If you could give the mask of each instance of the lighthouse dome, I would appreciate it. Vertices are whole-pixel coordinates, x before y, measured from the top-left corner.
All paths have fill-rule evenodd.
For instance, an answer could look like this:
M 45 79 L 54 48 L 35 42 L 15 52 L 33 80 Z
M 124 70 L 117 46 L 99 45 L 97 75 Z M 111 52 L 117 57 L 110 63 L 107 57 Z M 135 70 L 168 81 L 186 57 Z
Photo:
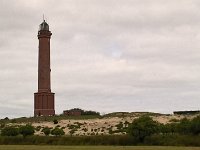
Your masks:
M 45 19 L 39 26 L 39 31 L 44 30 L 49 31 L 49 26 L 45 21 Z

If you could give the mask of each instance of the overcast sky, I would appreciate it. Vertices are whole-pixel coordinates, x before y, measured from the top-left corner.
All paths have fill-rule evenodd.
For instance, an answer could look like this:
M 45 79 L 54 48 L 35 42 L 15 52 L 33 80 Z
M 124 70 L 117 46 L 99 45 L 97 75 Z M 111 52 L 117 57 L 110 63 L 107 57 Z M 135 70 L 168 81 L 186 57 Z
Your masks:
M 37 34 L 39 25 L 42 21 L 43 13 L 52 33 L 51 44 L 51 64 L 52 92 L 55 92 L 56 113 L 60 114 L 63 110 L 77 107 L 88 110 L 93 110 L 105 113 L 120 111 L 148 111 L 164 113 L 171 113 L 175 110 L 200 110 L 200 0 L 58 0 L 0 0 L 0 118 L 9 117 L 33 116 L 33 110 L 34 92 L 37 92 L 37 81 L 38 43 Z

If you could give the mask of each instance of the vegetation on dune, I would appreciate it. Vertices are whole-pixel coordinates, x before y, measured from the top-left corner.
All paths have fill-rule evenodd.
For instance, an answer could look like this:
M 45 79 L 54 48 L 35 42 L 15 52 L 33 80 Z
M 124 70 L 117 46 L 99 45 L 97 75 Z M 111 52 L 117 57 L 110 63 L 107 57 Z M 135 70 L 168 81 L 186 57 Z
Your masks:
M 55 120 L 59 121 L 60 120 L 66 120 L 70 119 L 79 120 L 84 120 L 91 119 L 102 118 L 101 116 L 97 115 L 89 115 L 73 116 L 57 115 L 53 116 L 44 116 L 32 117 L 28 117 L 30 118 L 24 117 L 19 118 L 4 120 L 6 119 L 1 119 L 0 121 L 0 125 L 3 124 L 13 123 L 13 119 L 14 121 L 14 123 L 27 123 L 42 122 L 46 121 L 51 122 L 53 122 Z
M 102 116 L 105 117 L 128 117 L 133 116 L 131 117 L 135 116 L 133 117 L 138 117 L 146 115 L 151 116 L 161 116 L 164 114 L 149 112 L 112 112 L 114 113 L 109 113 Z
M 99 112 L 89 110 L 89 111 L 84 110 L 80 109 L 82 113 L 81 114 L 80 116 L 70 116 L 62 114 L 53 116 L 45 116 L 29 117 L 22 117 L 13 119 L 9 119 L 8 117 L 3 118 L 5 119 L 0 119 L 0 126 L 4 125 L 2 124 L 15 123 L 28 123 L 41 122 L 46 121 L 50 122 L 52 121 L 56 124 L 55 120 L 56 121 L 69 119 L 79 120 L 82 119 L 84 120 L 89 119 L 102 118 L 102 117 Z M 71 110 L 73 110 L 72 108 Z
M 146 114 L 136 119 L 134 119 L 132 123 L 124 120 L 115 125 L 111 125 L 106 128 L 93 128 L 89 129 L 91 132 L 90 134 L 86 133 L 84 134 L 88 136 L 66 136 L 64 130 L 65 128 L 69 131 L 70 135 L 75 135 L 79 130 L 83 132 L 88 132 L 88 129 L 85 123 L 75 122 L 70 122 L 64 127 L 59 124 L 57 118 L 51 121 L 52 125 L 55 121 L 56 124 L 53 129 L 48 127 L 36 126 L 35 128 L 29 124 L 20 126 L 16 124 L 9 124 L 1 123 L 1 129 L 0 144 L 41 144 L 64 145 L 153 145 L 184 146 L 200 146 L 200 116 L 197 116 L 191 119 L 184 118 L 180 120 L 172 120 L 167 124 L 162 124 L 153 120 L 152 117 Z M 47 136 L 35 136 L 33 135 L 35 131 L 44 133 Z M 102 135 L 100 131 L 104 132 L 105 129 L 111 135 Z M 119 133 L 123 133 L 125 135 L 115 135 Z

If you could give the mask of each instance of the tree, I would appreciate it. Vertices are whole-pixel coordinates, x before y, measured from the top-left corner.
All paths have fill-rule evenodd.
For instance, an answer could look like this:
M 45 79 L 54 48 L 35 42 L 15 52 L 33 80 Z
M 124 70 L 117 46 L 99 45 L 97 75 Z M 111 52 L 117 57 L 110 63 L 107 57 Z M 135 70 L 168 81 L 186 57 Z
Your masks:
M 10 126 L 11 127 L 6 127 L 1 130 L 1 135 L 4 136 L 16 136 L 20 133 L 19 132 L 18 128 Z
M 23 135 L 23 137 L 30 136 L 28 135 L 33 135 L 35 131 L 34 132 L 34 127 L 30 125 L 23 125 L 25 126 L 21 126 L 19 129 L 19 133 Z
M 128 129 L 128 133 L 133 136 L 140 141 L 143 142 L 145 137 L 148 136 L 153 135 L 151 134 L 157 133 L 159 128 L 159 124 L 155 121 L 154 121 L 148 116 L 141 116 L 140 118 L 136 119 L 129 125 Z
M 66 134 L 65 133 L 63 130 L 64 129 L 60 129 L 57 127 L 55 127 L 51 132 L 52 135 L 59 136 Z
M 46 136 L 50 134 L 50 128 L 46 127 L 42 129 L 42 131 Z

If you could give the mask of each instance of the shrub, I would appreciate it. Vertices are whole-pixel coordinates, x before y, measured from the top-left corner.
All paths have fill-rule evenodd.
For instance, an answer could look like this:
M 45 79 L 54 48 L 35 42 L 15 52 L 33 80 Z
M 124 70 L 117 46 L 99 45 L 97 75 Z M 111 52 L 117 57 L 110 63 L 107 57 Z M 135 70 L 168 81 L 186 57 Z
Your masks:
M 100 113 L 95 111 L 84 111 L 83 110 L 82 115 L 95 115 L 100 116 Z
M 69 131 L 70 135 L 72 136 L 77 130 L 78 129 L 73 129 Z
M 16 136 L 20 133 L 19 132 L 18 128 L 17 128 L 10 126 L 11 127 L 6 127 L 1 130 L 1 135 L 4 136 Z
M 64 129 L 60 129 L 56 127 L 51 131 L 52 136 L 53 135 L 58 136 L 64 135 L 66 133 L 62 130 Z
M 11 122 L 12 123 L 16 123 L 17 122 L 16 119 L 12 119 Z
M 127 127 L 128 127 L 130 123 L 127 121 L 124 122 L 126 128 Z
M 70 129 L 79 129 L 82 124 L 81 123 L 77 123 L 75 124 L 69 124 L 66 126 Z
M 189 134 L 190 132 L 191 124 L 190 120 L 186 119 L 188 118 L 184 118 L 179 121 L 181 122 L 177 124 L 177 132 L 183 134 Z
M 191 124 L 190 131 L 192 134 L 196 135 L 200 134 L 200 116 L 198 116 L 196 117 L 191 120 Z
M 41 127 L 42 126 L 37 126 L 35 129 L 36 131 L 40 131 Z
M 110 135 L 114 133 L 112 129 L 112 127 L 110 127 L 109 129 L 108 127 L 108 132 Z
M 34 127 L 30 125 L 24 125 L 26 126 L 21 126 L 19 129 L 19 133 L 23 135 L 23 137 L 30 136 L 28 135 L 33 135 L 35 131 L 34 132 Z
M 168 129 L 169 133 L 173 133 L 171 134 L 177 133 L 177 125 L 179 124 L 175 123 L 170 123 L 172 124 L 167 124 L 166 126 Z
M 1 123 L 0 126 L 0 128 L 4 128 L 5 127 L 5 123 Z
M 179 122 L 181 120 L 175 119 L 177 118 L 173 118 L 168 121 L 170 122 Z
M 121 121 L 120 123 L 116 125 L 117 129 L 119 130 L 123 129 L 123 123 Z
M 47 137 L 50 133 L 50 128 L 46 127 L 42 129 L 42 131 Z
M 86 128 L 81 129 L 85 132 L 87 132 L 89 130 Z
M 54 124 L 58 124 L 58 120 L 55 119 L 53 120 Z
M 163 134 L 172 134 L 180 132 L 178 131 L 179 129 L 178 130 L 179 123 L 169 123 L 167 124 L 159 124 L 159 127 L 158 132 L 162 133 Z

